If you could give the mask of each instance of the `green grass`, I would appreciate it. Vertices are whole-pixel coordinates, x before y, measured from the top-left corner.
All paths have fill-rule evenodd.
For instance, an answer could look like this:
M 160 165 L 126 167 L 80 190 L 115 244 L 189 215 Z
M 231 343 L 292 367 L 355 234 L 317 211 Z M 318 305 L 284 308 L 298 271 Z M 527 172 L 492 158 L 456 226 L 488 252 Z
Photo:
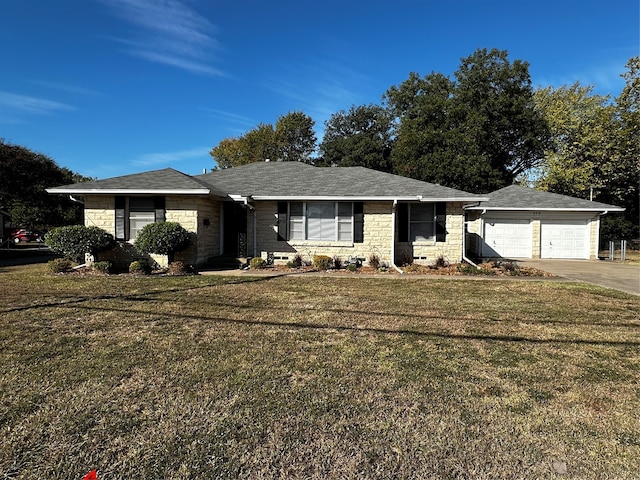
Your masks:
M 132 478 L 200 479 L 218 478 L 557 478 L 553 464 L 566 464 L 567 474 L 558 478 L 636 478 L 640 469 L 640 298 L 584 284 L 544 281 L 439 279 L 282 277 L 277 279 L 203 276 L 182 277 L 52 276 L 41 266 L 0 268 L 0 429 L 0 474 L 5 478 L 71 479 L 97 468 L 99 479 Z

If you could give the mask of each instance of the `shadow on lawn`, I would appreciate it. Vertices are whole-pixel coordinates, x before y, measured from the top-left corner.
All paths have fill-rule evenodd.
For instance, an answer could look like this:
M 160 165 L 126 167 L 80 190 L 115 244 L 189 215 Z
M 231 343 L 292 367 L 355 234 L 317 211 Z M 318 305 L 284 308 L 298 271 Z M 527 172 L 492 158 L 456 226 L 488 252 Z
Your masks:
M 180 319 L 185 319 L 251 326 L 263 326 L 318 330 L 339 331 L 382 334 L 398 334 L 430 338 L 489 341 L 523 343 L 540 344 L 573 344 L 607 346 L 640 347 L 640 341 L 613 341 L 582 339 L 545 339 L 520 336 L 468 334 L 460 334 L 422 331 L 406 329 L 390 329 L 371 327 L 360 327 L 314 323 L 286 322 L 279 322 L 264 320 L 245 320 L 185 314 L 160 314 L 151 310 L 116 308 L 106 308 L 94 306 L 78 305 L 74 307 L 91 311 L 120 312 L 129 314 L 154 315 L 162 318 L 173 317 Z

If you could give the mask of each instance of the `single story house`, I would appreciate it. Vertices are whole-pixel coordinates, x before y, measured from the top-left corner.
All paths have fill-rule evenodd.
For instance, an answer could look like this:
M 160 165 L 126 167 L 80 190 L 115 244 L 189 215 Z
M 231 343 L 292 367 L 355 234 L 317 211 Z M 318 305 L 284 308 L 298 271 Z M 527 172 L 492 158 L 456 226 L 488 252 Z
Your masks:
M 47 192 L 84 197 L 85 225 L 100 227 L 114 236 L 120 246 L 110 253 L 112 260 L 137 257 L 132 244 L 141 228 L 153 221 L 176 221 L 196 236 L 189 249 L 179 254 L 176 259 L 202 266 L 217 257 L 244 258 L 260 256 L 284 264 L 298 254 L 309 260 L 315 255 L 366 260 L 374 253 L 383 262 L 394 265 L 410 261 L 429 264 L 441 256 L 452 262 L 462 261 L 470 253 L 477 257 L 491 252 L 503 256 L 514 256 L 511 250 L 489 252 L 483 245 L 493 242 L 492 222 L 513 219 L 517 225 L 529 218 L 529 245 L 520 256 L 535 257 L 538 244 L 533 240 L 536 229 L 540 230 L 540 215 L 550 219 L 587 222 L 596 237 L 599 215 L 618 208 L 590 202 L 591 208 L 584 206 L 582 200 L 563 197 L 566 204 L 556 212 L 537 208 L 532 212 L 520 209 L 523 204 L 518 195 L 507 195 L 519 201 L 509 210 L 500 209 L 505 195 L 479 195 L 361 167 L 317 167 L 297 162 L 272 162 L 267 161 L 192 176 L 170 169 L 166 169 L 52 188 Z M 581 209 L 572 209 L 573 201 L 580 202 Z M 515 218 L 508 212 L 515 212 L 521 217 Z
M 548 192 L 538 191 L 524 187 L 512 185 L 488 194 L 490 199 L 465 208 L 467 215 L 467 242 L 469 255 L 479 257 L 570 259 L 597 259 L 599 240 L 600 217 L 609 212 L 621 212 L 624 208 Z

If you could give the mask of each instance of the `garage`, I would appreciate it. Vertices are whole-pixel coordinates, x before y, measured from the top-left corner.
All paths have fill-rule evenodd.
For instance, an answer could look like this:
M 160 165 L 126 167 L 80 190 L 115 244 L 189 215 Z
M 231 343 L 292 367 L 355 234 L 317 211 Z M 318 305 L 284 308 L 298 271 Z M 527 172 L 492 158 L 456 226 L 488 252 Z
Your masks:
M 532 250 L 532 234 L 530 221 L 527 219 L 507 219 L 487 218 L 484 222 L 484 241 L 482 255 L 486 257 L 521 258 L 531 258 Z
M 589 231 L 587 221 L 554 221 L 544 220 L 541 224 L 541 258 L 554 259 L 589 259 Z

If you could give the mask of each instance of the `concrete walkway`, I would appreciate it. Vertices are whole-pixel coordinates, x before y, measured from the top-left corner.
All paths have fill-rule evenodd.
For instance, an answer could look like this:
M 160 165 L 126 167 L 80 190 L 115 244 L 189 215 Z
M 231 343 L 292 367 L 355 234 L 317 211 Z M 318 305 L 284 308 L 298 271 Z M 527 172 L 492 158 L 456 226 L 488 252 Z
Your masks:
M 520 265 L 536 268 L 566 279 L 585 282 L 634 294 L 640 296 L 640 265 L 617 262 L 596 260 L 534 260 L 519 261 Z

